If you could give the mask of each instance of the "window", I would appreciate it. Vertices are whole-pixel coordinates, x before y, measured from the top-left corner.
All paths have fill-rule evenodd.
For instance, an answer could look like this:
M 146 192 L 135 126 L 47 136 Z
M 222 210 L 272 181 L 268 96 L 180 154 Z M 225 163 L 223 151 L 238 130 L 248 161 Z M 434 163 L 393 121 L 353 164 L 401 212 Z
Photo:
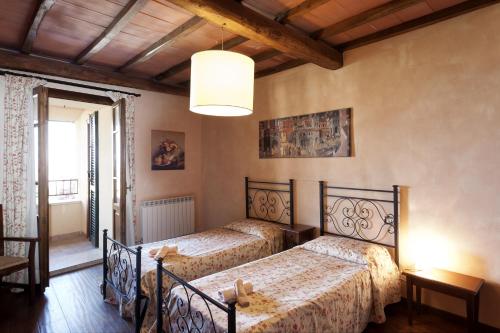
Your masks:
M 49 131 L 48 146 L 49 196 L 51 201 L 68 200 L 77 199 L 79 187 L 78 181 L 80 169 L 80 151 L 77 142 L 77 129 L 75 123 L 71 122 L 55 121 L 48 121 L 48 133 Z

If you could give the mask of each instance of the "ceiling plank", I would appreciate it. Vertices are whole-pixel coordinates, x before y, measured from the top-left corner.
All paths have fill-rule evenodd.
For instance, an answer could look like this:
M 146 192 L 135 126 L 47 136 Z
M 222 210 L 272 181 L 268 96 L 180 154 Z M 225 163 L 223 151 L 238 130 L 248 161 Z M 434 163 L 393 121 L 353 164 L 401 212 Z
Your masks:
M 191 63 L 191 58 L 173 66 L 162 72 L 154 77 L 155 80 L 160 81 L 173 76 L 189 68 Z M 238 36 L 224 42 L 223 47 L 226 50 L 233 48 L 249 40 L 248 39 L 240 36 Z M 211 50 L 215 50 L 222 49 L 222 43 L 220 43 L 211 48 Z
M 300 66 L 308 62 L 305 61 L 300 59 L 294 59 L 289 61 L 288 61 L 281 64 L 277 66 L 264 69 L 260 71 L 255 74 L 255 78 L 259 78 L 277 73 L 283 71 L 296 67 Z
M 147 3 L 150 0 L 130 0 L 127 4 L 114 19 L 108 27 L 103 31 L 99 37 L 95 40 L 79 54 L 75 60 L 75 63 L 82 65 L 107 45 L 133 18 Z
M 322 29 L 318 30 L 311 34 L 312 37 L 316 39 L 320 39 L 350 30 L 354 28 L 375 20 L 397 12 L 414 5 L 423 1 L 424 0 L 394 0 L 392 1 L 368 10 Z
M 342 55 L 338 51 L 324 43 L 314 40 L 302 33 L 288 28 L 273 20 L 267 18 L 244 6 L 231 0 L 168 0 L 171 2 L 211 22 L 220 26 L 224 25 L 229 30 L 244 37 L 264 44 L 270 47 L 293 56 L 316 64 L 322 67 L 330 69 L 339 69 L 342 65 Z
M 33 45 L 37 35 L 39 27 L 44 17 L 50 9 L 54 4 L 56 0 L 42 0 L 40 3 L 32 22 L 32 23 L 26 35 L 22 48 L 22 52 L 27 54 L 31 53 Z
M 118 71 L 123 71 L 135 64 L 146 61 L 163 48 L 168 46 L 172 44 L 177 40 L 187 35 L 196 30 L 207 23 L 200 17 L 195 16 L 190 19 L 169 33 L 140 53 L 135 56 L 118 69 Z
M 0 50 L 0 63 L 2 68 L 16 70 L 27 71 L 33 73 L 51 75 L 66 78 L 105 84 L 153 91 L 177 95 L 187 96 L 187 90 L 182 88 L 172 86 L 163 84 L 150 80 L 128 76 L 123 74 L 109 71 L 100 70 L 86 66 L 78 65 L 63 61 L 40 57 L 32 56 L 20 53 L 10 52 L 4 50 Z
M 398 25 L 345 43 L 338 45 L 338 48 L 343 51 L 355 48 L 405 33 L 411 31 L 437 23 L 463 14 L 491 5 L 498 3 L 500 3 L 500 0 L 468 0 L 458 4 L 435 12 L 419 18 L 408 21 Z
M 305 14 L 322 5 L 330 1 L 331 0 L 305 0 L 297 6 L 278 14 L 275 20 L 280 23 L 285 24 L 289 23 L 293 18 L 298 17 Z
M 311 36 L 316 39 L 321 39 L 341 33 L 375 20 L 392 14 L 419 3 L 424 0 L 394 0 L 379 6 L 372 8 L 361 13 L 329 26 L 314 32 Z

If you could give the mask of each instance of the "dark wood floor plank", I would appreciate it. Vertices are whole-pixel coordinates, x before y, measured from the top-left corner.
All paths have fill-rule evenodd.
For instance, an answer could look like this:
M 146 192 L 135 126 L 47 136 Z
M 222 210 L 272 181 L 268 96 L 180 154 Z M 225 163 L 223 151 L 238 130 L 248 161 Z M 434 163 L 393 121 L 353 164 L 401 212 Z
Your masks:
M 57 297 L 54 291 L 54 287 L 49 285 L 49 288 L 46 288 L 45 294 L 40 303 L 42 310 L 40 315 L 38 318 L 37 328 L 36 332 L 43 333 L 58 332 L 65 333 L 69 333 L 70 330 L 63 312 Z
M 41 311 L 41 306 L 31 306 L 28 304 L 28 300 L 25 293 L 18 294 L 14 294 L 10 292 L 9 288 L 3 286 L 0 290 L 0 332 L 5 333 L 26 332 L 30 332 L 35 330 L 37 323 L 38 316 Z
M 118 313 L 118 309 L 114 306 L 103 302 L 102 298 L 99 291 L 99 286 L 102 275 L 102 266 L 95 266 L 78 272 L 63 275 L 55 279 L 52 283 L 63 312 L 71 332 L 128 332 L 132 326 L 129 322 L 121 318 Z
M 467 333 L 467 328 L 463 321 L 456 321 L 443 318 L 436 314 L 431 312 L 425 311 L 419 316 L 413 315 L 413 326 L 409 326 L 408 323 L 406 307 L 406 302 L 402 302 L 398 304 L 387 306 L 385 312 L 388 320 L 382 324 L 376 324 L 370 323 L 363 333 L 384 333 L 389 332 L 412 333 L 431 333 L 435 332 L 462 333 Z
M 124 333 L 133 332 L 133 322 L 122 319 L 119 315 L 117 307 L 103 302 L 99 289 L 102 276 L 102 267 L 101 265 L 51 278 L 50 285 L 43 296 L 38 296 L 34 304 L 29 304 L 28 299 L 24 293 L 14 295 L 7 287 L 0 288 L 0 333 L 34 332 L 41 333 L 55 333 L 109 332 Z

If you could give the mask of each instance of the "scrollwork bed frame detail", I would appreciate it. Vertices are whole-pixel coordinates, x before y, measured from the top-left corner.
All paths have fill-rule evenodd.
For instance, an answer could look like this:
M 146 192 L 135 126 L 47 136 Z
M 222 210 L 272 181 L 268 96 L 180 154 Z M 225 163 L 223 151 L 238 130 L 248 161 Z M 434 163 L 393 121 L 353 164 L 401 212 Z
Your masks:
M 327 186 L 326 182 L 320 180 L 319 184 L 320 200 L 320 235 L 331 234 L 394 248 L 394 260 L 399 267 L 399 186 L 393 185 L 392 190 L 372 189 L 331 186 Z M 348 191 L 354 193 L 361 193 L 359 196 L 336 194 L 343 191 Z M 392 235 L 390 242 L 388 244 L 380 241 L 388 235 Z M 324 228 L 328 225 L 333 227 L 331 231 L 326 232 Z M 382 198 L 377 198 L 369 197 L 377 192 Z M 366 231 L 372 231 L 372 236 L 368 236 Z M 383 198 L 388 196 L 389 194 L 391 198 Z
M 255 218 L 267 221 L 282 223 L 285 218 L 288 217 L 290 226 L 294 224 L 294 180 L 290 179 L 288 183 L 282 182 L 277 182 L 250 180 L 249 177 L 245 177 L 246 218 Z
M 103 232 L 103 281 L 101 293 L 106 300 L 106 296 L 107 285 L 111 286 L 118 295 L 128 300 L 135 298 L 135 306 L 134 310 L 135 320 L 135 332 L 139 332 L 142 325 L 147 307 L 149 302 L 149 298 L 142 294 L 140 282 L 141 272 L 141 253 L 142 247 L 138 246 L 134 249 L 126 246 L 114 240 L 107 235 L 108 230 L 106 228 Z M 108 241 L 112 242 L 108 250 Z M 134 266 L 134 258 L 135 260 L 135 269 Z
M 177 331 L 182 332 L 199 332 L 208 331 L 217 333 L 216 325 L 213 318 L 211 306 L 214 306 L 227 313 L 227 333 L 236 333 L 236 311 L 235 302 L 224 305 L 191 285 L 163 267 L 162 259 L 157 261 L 157 276 L 156 297 L 157 301 L 156 318 L 157 318 L 156 325 L 157 333 L 164 333 L 163 326 L 163 318 L 165 314 L 168 322 L 168 331 L 171 332 Z M 174 302 L 180 316 L 173 321 L 167 308 L 173 296 L 173 288 L 181 286 L 176 288 L 185 294 L 185 298 L 179 298 Z M 208 311 L 209 316 L 205 317 L 200 310 L 197 310 L 192 307 L 192 301 L 196 298 L 202 299 Z M 166 274 L 175 282 L 169 287 L 165 297 L 163 285 L 163 274 Z

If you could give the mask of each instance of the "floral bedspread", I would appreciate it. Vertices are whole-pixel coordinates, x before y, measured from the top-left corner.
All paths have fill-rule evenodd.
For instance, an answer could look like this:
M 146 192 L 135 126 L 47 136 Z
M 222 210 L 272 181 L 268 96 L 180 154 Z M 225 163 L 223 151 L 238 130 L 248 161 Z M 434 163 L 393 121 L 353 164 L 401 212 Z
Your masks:
M 282 231 L 275 225 L 262 221 L 244 219 L 232 223 L 227 227 L 217 228 L 202 232 L 158 242 L 143 245 L 141 263 L 141 287 L 145 296 L 149 297 L 149 303 L 143 324 L 143 330 L 152 326 L 155 321 L 156 261 L 148 256 L 148 251 L 152 248 L 158 248 L 164 245 L 177 245 L 180 255 L 168 256 L 164 259 L 164 267 L 178 276 L 189 281 L 265 257 L 282 250 L 283 244 Z M 121 316 L 133 318 L 135 298 L 128 301 L 118 301 Z M 164 277 L 163 286 L 167 289 L 173 283 L 168 277 Z M 108 295 L 114 295 L 113 290 L 108 288 Z
M 400 299 L 399 280 L 399 273 L 387 252 L 387 256 L 376 251 L 373 264 L 362 264 L 332 255 L 324 251 L 330 244 L 321 237 L 302 246 L 250 263 L 202 278 L 190 283 L 216 300 L 218 290 L 232 286 L 237 277 L 254 284 L 254 293 L 250 295 L 250 306 L 243 308 L 237 305 L 237 332 L 362 332 L 369 321 L 380 322 L 384 320 L 383 307 Z M 168 318 L 164 316 L 165 331 L 180 332 L 175 322 L 186 309 L 179 308 L 177 302 L 179 298 L 185 299 L 186 293 L 178 287 L 168 305 L 168 310 L 173 327 L 168 328 Z M 196 296 L 192 298 L 192 312 L 201 311 L 206 323 L 199 332 L 213 332 L 206 305 Z M 227 331 L 227 314 L 211 305 L 210 309 L 213 316 L 217 332 Z M 200 322 L 194 323 L 187 318 L 189 324 L 199 326 Z

